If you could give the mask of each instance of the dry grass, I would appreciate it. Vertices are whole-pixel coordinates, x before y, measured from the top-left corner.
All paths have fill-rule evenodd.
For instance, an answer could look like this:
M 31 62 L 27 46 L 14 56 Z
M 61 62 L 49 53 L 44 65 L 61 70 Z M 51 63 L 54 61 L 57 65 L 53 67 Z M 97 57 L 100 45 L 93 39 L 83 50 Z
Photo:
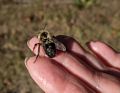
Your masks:
M 80 9 L 81 8 L 78 8 L 76 4 L 71 0 L 71 2 L 64 2 L 58 3 L 59 0 L 53 0 L 58 2 L 56 3 L 51 2 L 48 0 L 44 1 L 40 0 L 29 1 L 27 0 L 23 0 L 22 4 L 21 3 L 22 0 L 2 0 L 4 1 L 0 1 L 0 61 L 0 89 L 1 93 L 41 93 L 40 90 L 31 79 L 24 65 L 24 60 L 27 55 L 30 54 L 25 52 L 28 51 L 26 43 L 28 39 L 29 39 L 45 24 L 43 23 L 48 23 L 47 28 L 51 33 L 55 33 L 55 35 L 63 34 L 65 35 L 72 36 L 84 46 L 87 41 L 94 40 L 100 40 L 107 43 L 113 47 L 117 50 L 120 51 L 120 10 L 119 12 L 120 6 L 120 0 L 97 0 L 97 2 L 89 7 Z

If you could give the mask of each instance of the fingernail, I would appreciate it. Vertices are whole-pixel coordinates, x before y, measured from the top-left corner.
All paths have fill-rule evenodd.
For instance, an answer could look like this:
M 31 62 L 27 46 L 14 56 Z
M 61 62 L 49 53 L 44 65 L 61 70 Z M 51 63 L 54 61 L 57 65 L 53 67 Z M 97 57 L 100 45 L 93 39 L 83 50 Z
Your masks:
M 26 57 L 24 62 L 25 62 L 26 67 L 27 66 L 27 62 L 29 59 L 29 57 Z
M 29 41 L 31 40 L 28 40 L 27 43 L 27 45 L 29 45 Z

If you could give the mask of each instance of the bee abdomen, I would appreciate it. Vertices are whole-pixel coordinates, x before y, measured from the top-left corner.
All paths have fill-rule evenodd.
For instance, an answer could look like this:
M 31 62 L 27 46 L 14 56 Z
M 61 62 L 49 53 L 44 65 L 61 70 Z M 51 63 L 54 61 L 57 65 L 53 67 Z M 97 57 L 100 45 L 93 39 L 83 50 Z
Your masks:
M 54 43 L 47 43 L 49 44 L 44 44 L 44 46 L 43 47 L 47 55 L 51 58 L 55 56 L 56 54 L 56 48 Z

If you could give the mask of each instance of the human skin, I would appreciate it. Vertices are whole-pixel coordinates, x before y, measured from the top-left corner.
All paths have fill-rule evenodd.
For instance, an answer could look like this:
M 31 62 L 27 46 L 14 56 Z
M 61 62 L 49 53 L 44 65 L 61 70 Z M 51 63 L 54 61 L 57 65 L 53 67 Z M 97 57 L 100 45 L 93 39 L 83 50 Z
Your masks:
M 25 64 L 32 78 L 45 93 L 120 93 L 120 54 L 104 43 L 103 43 L 99 41 L 92 42 L 94 41 L 89 42 L 87 45 L 91 52 L 86 51 L 79 43 L 72 38 L 67 36 L 57 36 L 56 38 L 60 41 L 65 44 L 65 45 L 67 49 L 67 52 L 57 51 L 56 57 L 52 58 L 47 57 L 44 51 L 42 46 L 40 47 L 39 56 L 35 63 L 36 56 L 30 57 L 25 60 Z M 27 44 L 34 54 L 38 55 L 38 46 L 33 50 L 34 45 L 40 41 L 36 38 L 38 37 L 34 37 L 28 41 Z

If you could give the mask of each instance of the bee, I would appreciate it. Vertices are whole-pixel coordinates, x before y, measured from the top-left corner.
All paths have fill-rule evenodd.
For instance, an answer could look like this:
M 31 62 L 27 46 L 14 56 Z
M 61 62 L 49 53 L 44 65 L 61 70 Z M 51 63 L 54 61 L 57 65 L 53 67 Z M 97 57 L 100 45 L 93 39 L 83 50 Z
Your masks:
M 56 51 L 58 50 L 62 51 L 66 51 L 66 49 L 65 45 L 56 39 L 55 36 L 53 36 L 47 31 L 44 30 L 40 32 L 37 37 L 41 43 L 36 43 L 34 46 L 33 51 L 38 44 L 38 53 L 35 60 L 36 63 L 36 61 L 39 56 L 40 48 L 40 46 L 42 46 L 46 54 L 49 58 L 52 58 L 56 56 Z

